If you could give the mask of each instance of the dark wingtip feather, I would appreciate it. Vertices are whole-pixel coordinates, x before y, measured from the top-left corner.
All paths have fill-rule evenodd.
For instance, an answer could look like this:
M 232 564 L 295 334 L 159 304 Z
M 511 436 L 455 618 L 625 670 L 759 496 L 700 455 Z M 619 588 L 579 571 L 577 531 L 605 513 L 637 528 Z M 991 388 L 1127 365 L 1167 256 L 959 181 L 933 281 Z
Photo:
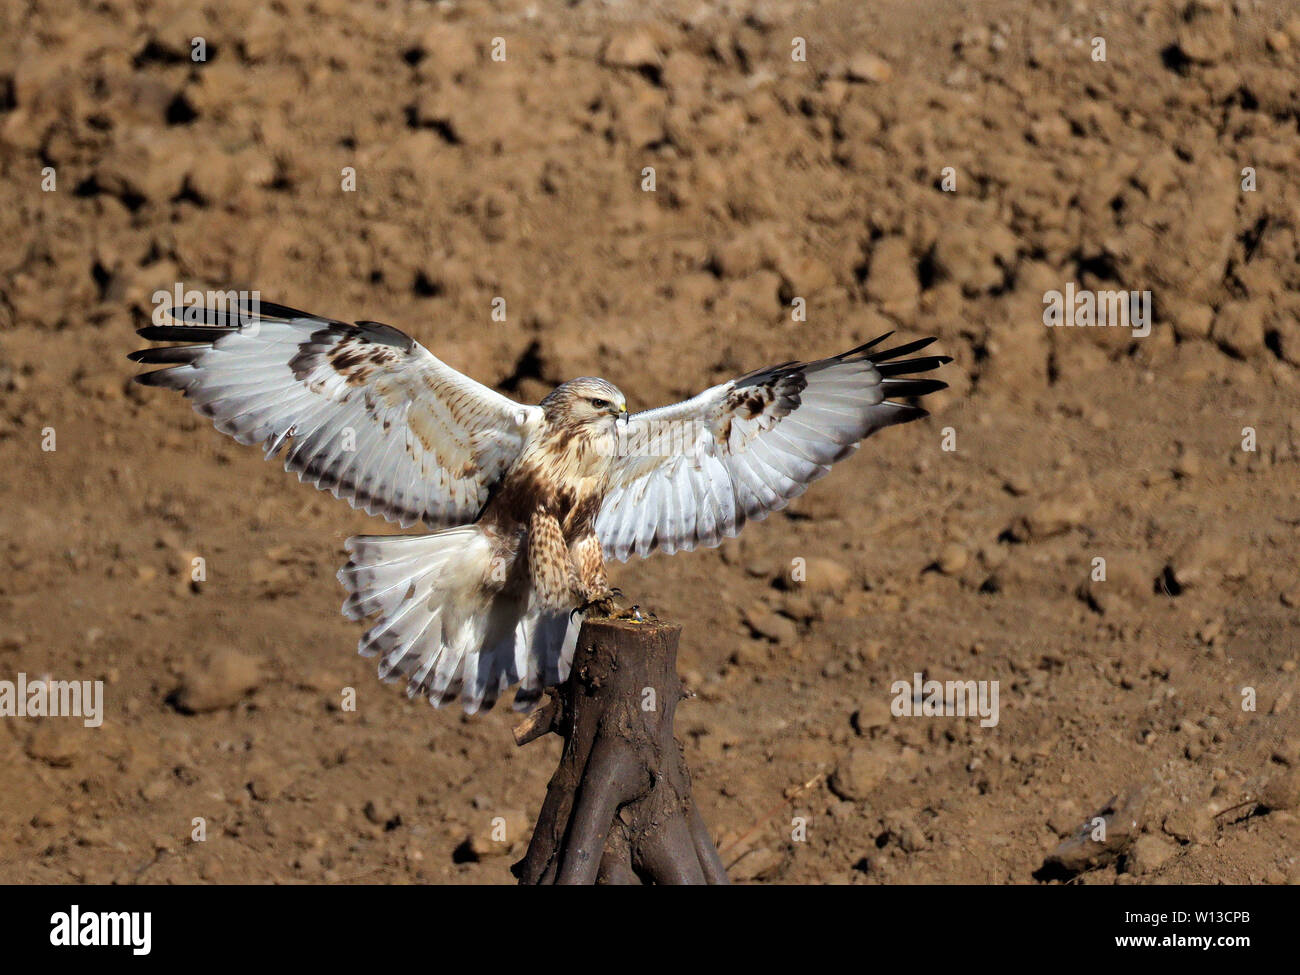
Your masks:
M 197 341 L 210 343 L 225 334 L 229 334 L 237 329 L 211 325 L 150 325 L 137 330 L 137 334 L 150 341 Z
M 133 382 L 143 386 L 165 388 L 178 388 L 174 375 L 179 367 L 172 368 L 143 373 L 133 376 Z
M 205 306 L 187 306 L 169 309 L 168 313 L 177 327 L 194 326 L 206 326 L 210 328 L 237 329 L 241 325 L 257 319 L 243 305 L 239 306 L 233 313 L 228 310 L 209 307 Z
M 264 318 L 273 318 L 286 320 L 301 319 L 309 319 L 317 317 L 310 313 L 284 305 L 259 300 L 257 306 L 258 315 L 255 317 Z
M 871 340 L 859 346 L 840 354 L 836 359 L 845 360 L 852 356 L 859 355 L 873 348 L 887 339 L 896 333 L 892 330 L 882 334 Z
M 889 403 L 894 409 L 885 418 L 882 426 L 897 425 L 923 419 L 931 415 L 929 411 L 921 407 L 908 404 Z
M 952 361 L 950 357 L 944 356 L 928 356 L 883 363 L 878 365 L 877 370 L 881 376 L 886 377 L 904 374 L 932 371 Z
M 279 320 L 314 319 L 311 314 L 286 306 L 260 300 L 254 305 L 241 305 L 233 308 L 216 308 L 205 306 L 183 307 L 170 311 L 174 324 L 147 326 L 136 331 L 140 335 L 153 341 L 212 341 L 222 333 L 236 331 L 246 325 L 261 321 Z
M 888 379 L 883 382 L 885 396 L 891 398 L 898 397 L 921 396 L 948 388 L 948 384 L 940 380 L 930 379 Z
M 927 347 L 937 340 L 937 336 L 929 336 L 893 348 L 873 353 L 867 357 L 874 363 L 880 363 L 903 356 Z
M 126 356 L 130 361 L 148 364 L 187 364 L 192 362 L 209 346 L 172 346 L 152 347 L 131 352 Z

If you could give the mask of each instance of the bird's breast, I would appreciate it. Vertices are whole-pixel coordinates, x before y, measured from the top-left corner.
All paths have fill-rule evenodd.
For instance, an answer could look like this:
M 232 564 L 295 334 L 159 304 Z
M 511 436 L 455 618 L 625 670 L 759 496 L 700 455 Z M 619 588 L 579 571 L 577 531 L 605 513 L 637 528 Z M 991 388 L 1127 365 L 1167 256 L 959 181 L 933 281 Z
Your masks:
M 506 474 L 485 515 L 501 523 L 510 522 L 526 525 L 534 513 L 540 510 L 555 516 L 564 527 L 566 536 L 574 537 L 590 529 L 608 487 L 609 475 L 609 458 L 580 436 L 543 438 L 525 448 L 519 459 Z

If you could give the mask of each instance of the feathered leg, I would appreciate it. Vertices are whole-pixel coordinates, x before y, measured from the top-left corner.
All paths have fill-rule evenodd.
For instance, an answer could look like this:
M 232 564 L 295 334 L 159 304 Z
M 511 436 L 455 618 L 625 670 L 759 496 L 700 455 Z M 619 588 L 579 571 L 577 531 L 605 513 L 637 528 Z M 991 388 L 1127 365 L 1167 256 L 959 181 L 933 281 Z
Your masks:
M 578 602 L 575 594 L 576 578 L 560 523 L 554 515 L 539 510 L 530 517 L 528 537 L 528 563 L 533 587 L 541 606 L 550 609 L 572 609 Z
M 575 590 L 581 602 L 580 612 L 585 615 L 638 620 L 643 618 L 636 607 L 621 608 L 616 601 L 616 597 L 623 598 L 623 592 L 609 587 L 602 547 L 599 537 L 593 532 L 578 538 L 568 548 L 576 579 Z

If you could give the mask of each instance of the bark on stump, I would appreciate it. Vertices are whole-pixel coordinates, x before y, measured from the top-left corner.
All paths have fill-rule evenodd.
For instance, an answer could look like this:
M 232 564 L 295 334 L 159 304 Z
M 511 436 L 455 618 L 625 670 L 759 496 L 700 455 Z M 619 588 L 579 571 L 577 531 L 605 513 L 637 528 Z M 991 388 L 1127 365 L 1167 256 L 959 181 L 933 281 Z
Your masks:
M 677 703 L 684 696 L 675 665 L 681 627 L 675 624 L 604 619 L 586 620 L 578 636 L 570 678 L 514 732 L 521 745 L 553 730 L 565 738 L 560 764 L 552 777 L 527 853 L 512 869 L 522 884 L 726 884 L 727 876 L 715 846 L 691 798 L 689 772 L 672 729 Z

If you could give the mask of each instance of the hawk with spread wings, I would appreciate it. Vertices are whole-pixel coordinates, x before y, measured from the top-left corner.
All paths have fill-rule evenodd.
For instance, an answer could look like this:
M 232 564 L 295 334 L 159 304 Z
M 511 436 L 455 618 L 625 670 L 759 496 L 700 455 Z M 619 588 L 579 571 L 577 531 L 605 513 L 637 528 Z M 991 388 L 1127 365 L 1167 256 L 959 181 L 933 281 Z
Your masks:
M 624 394 L 604 379 L 580 378 L 561 384 L 537 406 L 520 404 L 457 372 L 396 328 L 374 322 L 346 323 L 263 302 L 233 311 L 188 308 L 180 324 L 146 326 L 138 333 L 150 340 L 191 344 L 152 347 L 131 354 L 131 360 L 166 367 L 136 376 L 138 383 L 181 391 L 221 431 L 246 444 L 261 444 L 269 460 L 283 449 L 285 469 L 365 511 L 407 527 L 424 522 L 429 534 L 351 537 L 345 545 L 350 559 L 337 575 L 349 593 L 342 610 L 349 619 L 376 618 L 359 641 L 362 655 L 379 657 L 380 678 L 407 681 L 408 693 L 424 695 L 436 707 L 458 698 L 469 713 L 492 706 L 503 691 L 518 683 L 514 706 L 524 708 L 567 677 L 582 615 L 609 600 L 605 560 L 713 546 L 794 499 L 875 430 L 928 415 L 924 409 L 901 401 L 946 387 L 942 381 L 914 377 L 952 360 L 944 356 L 906 357 L 935 341 L 929 338 L 881 350 L 885 336 L 829 359 L 773 365 L 706 390 L 688 401 L 628 416 Z

